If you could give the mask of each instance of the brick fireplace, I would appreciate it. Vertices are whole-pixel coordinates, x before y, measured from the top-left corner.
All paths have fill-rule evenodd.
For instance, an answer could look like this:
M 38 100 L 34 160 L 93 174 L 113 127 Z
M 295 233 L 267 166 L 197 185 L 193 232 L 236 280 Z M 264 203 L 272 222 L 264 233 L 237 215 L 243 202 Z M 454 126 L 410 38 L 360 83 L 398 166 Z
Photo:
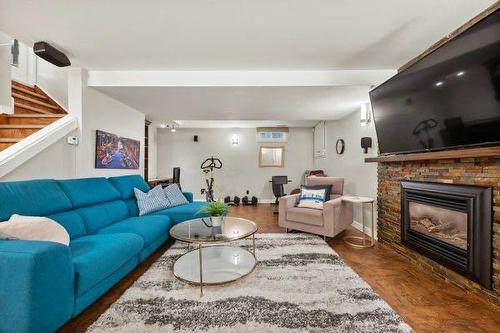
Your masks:
M 413 161 L 378 162 L 378 241 L 400 253 L 408 258 L 422 269 L 444 278 L 465 289 L 476 291 L 491 302 L 500 307 L 500 156 L 487 157 Z M 405 233 L 402 217 L 401 181 L 416 182 L 428 182 L 440 184 L 473 185 L 484 188 L 491 188 L 491 208 L 490 213 L 492 226 L 491 231 L 491 260 L 489 285 L 480 282 L 477 278 L 446 263 L 414 246 L 410 246 L 402 237 Z M 448 240 L 452 248 L 458 249 L 457 253 L 466 246 L 468 240 L 463 228 L 467 223 L 464 215 L 460 215 L 459 209 L 455 209 L 454 221 L 458 221 L 454 228 L 453 238 Z M 425 233 L 424 227 L 433 228 L 425 218 L 428 213 L 418 200 L 411 207 L 414 216 L 413 227 L 419 231 Z M 444 213 L 440 211 L 434 211 L 438 215 Z M 440 239 L 441 244 L 447 240 Z M 489 280 L 482 277 L 483 282 Z M 410 207 L 406 208 L 410 213 Z

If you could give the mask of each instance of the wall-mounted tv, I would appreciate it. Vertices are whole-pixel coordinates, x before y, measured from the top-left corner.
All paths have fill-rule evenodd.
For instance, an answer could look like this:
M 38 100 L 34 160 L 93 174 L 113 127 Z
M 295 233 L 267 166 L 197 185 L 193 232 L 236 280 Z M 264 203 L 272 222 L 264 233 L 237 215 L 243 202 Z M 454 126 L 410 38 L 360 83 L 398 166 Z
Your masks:
M 500 145 L 500 10 L 497 10 L 466 31 L 377 87 L 370 91 L 370 96 L 378 139 L 380 154 L 429 151 L 478 145 Z

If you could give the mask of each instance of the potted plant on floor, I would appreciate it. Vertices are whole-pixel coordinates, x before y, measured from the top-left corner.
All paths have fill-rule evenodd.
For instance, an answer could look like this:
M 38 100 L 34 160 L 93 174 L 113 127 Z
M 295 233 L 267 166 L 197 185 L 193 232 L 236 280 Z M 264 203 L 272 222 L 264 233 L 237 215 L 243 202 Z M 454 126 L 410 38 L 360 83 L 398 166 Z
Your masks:
M 199 210 L 201 211 L 199 212 L 208 214 L 211 218 L 212 226 L 216 227 L 221 225 L 227 213 L 228 209 L 228 205 L 220 200 L 210 202 Z

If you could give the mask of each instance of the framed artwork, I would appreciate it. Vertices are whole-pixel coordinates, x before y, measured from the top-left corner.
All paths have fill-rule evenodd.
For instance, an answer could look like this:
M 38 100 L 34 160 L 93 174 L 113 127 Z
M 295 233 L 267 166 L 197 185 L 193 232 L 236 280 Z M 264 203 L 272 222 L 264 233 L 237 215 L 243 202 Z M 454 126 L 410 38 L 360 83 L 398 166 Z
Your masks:
M 138 169 L 140 164 L 140 141 L 122 137 L 117 135 L 98 130 L 96 132 L 96 151 L 95 168 L 102 169 Z
M 259 167 L 277 167 L 284 168 L 284 146 L 275 146 L 271 147 L 265 146 L 261 146 L 259 154 Z

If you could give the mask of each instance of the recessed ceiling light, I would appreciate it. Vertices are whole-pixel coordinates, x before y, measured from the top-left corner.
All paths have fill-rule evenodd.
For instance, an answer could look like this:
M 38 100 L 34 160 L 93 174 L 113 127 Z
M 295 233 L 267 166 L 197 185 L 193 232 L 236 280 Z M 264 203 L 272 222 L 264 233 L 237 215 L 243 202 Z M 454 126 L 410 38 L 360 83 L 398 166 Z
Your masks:
M 456 76 L 459 77 L 464 75 L 466 73 L 463 71 L 461 71 L 457 73 Z
M 166 125 L 164 124 L 160 124 L 160 128 L 166 128 Z
M 441 86 L 445 83 L 443 81 L 439 81 L 435 83 L 435 86 Z

